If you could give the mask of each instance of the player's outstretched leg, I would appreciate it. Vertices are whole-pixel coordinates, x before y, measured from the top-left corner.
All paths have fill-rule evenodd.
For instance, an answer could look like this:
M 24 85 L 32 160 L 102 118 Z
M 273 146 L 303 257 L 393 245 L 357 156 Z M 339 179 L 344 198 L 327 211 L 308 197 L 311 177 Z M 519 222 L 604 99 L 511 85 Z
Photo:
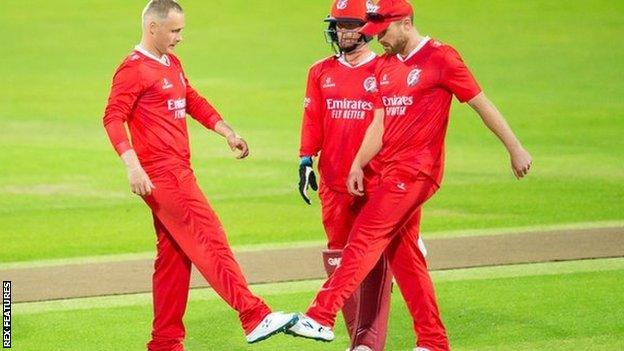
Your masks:
M 263 300 L 251 292 L 241 269 L 232 252 L 220 221 L 197 185 L 196 180 L 191 170 L 186 170 L 179 172 L 165 174 L 166 181 L 155 178 L 154 182 L 157 188 L 145 200 L 159 220 L 167 229 L 178 246 L 195 266 L 218 295 L 237 312 L 248 343 L 253 343 L 263 340 L 286 329 L 296 322 L 296 314 L 273 313 Z
M 358 327 L 358 311 L 360 307 L 360 289 L 356 289 L 349 299 L 346 299 L 342 311 L 348 333 L 352 342 L 351 345 L 357 345 L 353 343 Z M 324 250 L 322 254 L 325 269 L 328 277 L 330 277 L 340 262 L 342 255 L 342 250 L 338 249 L 331 249 L 327 250 Z

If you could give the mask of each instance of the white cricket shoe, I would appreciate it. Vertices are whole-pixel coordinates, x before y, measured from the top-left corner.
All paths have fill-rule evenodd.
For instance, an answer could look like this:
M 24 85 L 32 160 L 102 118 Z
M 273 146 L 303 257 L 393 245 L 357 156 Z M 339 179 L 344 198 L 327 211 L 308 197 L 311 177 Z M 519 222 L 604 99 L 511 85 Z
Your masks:
M 258 325 L 255 329 L 246 336 L 247 343 L 255 343 L 266 339 L 278 333 L 285 331 L 296 323 L 299 317 L 294 313 L 273 312 L 266 316 Z
M 370 347 L 363 345 L 359 345 L 352 349 L 351 351 L 373 351 Z
M 320 341 L 327 342 L 333 341 L 335 337 L 333 332 L 330 327 L 323 326 L 311 318 L 301 314 L 298 320 L 292 327 L 288 328 L 285 332 L 290 335 L 312 339 Z

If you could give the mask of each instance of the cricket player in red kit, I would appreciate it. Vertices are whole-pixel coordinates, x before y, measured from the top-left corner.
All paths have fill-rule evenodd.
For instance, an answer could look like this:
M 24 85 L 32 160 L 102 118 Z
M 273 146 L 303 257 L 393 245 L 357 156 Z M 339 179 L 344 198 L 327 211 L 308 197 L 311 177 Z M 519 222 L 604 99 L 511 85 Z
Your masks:
M 103 121 L 111 142 L 127 167 L 129 181 L 133 192 L 141 196 L 151 209 L 157 238 L 157 255 L 154 266 L 153 283 L 154 318 L 151 341 L 147 345 L 148 350 L 182 350 L 185 331 L 182 319 L 186 308 L 192 264 L 196 266 L 210 285 L 238 314 L 249 343 L 260 341 L 291 326 L 297 318 L 295 314 L 273 313 L 263 300 L 252 294 L 228 244 L 222 225 L 199 188 L 190 165 L 190 154 L 186 118 L 187 113 L 204 126 L 225 137 L 230 148 L 240 150 L 239 159 L 248 156 L 247 144 L 222 119 L 218 113 L 189 83 L 178 58 L 173 55 L 173 49 L 181 40 L 181 32 L 184 26 L 184 14 L 179 4 L 172 0 L 154 0 L 149 2 L 143 13 L 143 34 L 141 42 L 120 65 L 115 74 Z M 132 143 L 128 138 L 124 124 L 128 125 Z
M 396 232 L 408 222 L 420 219 L 421 206 L 439 189 L 443 175 L 444 141 L 453 94 L 462 102 L 468 102 L 479 114 L 485 123 L 501 140 L 509 152 L 513 171 L 519 179 L 528 173 L 531 163 L 531 156 L 522 146 L 502 116 L 484 94 L 457 52 L 451 47 L 429 38 L 421 36 L 413 25 L 413 10 L 406 0 L 380 0 L 374 13 L 369 16 L 367 24 L 360 31 L 363 35 L 377 36 L 386 53 L 378 63 L 375 74 L 379 91 L 375 115 L 353 162 L 347 182 L 349 193 L 362 197 L 365 185 L 362 167 L 367 166 L 380 173 L 378 184 L 368 194 L 368 199 L 354 223 L 339 266 L 324 284 L 306 313 L 288 332 L 292 334 L 330 342 L 334 337 L 332 329 L 337 312 L 383 254 L 389 261 L 392 271 L 414 321 L 417 351 L 434 351 L 449 350 L 448 339 L 438 311 L 433 285 L 427 271 L 426 262 L 420 253 L 413 232 Z
M 319 194 L 322 207 L 322 219 L 328 240 L 327 249 L 322 253 L 325 269 L 330 277 L 338 264 L 352 225 L 365 199 L 352 197 L 347 191 L 346 182 L 350 166 L 373 116 L 376 87 L 374 73 L 378 57 L 369 49 L 368 42 L 371 38 L 362 35 L 357 31 L 365 24 L 368 2 L 364 0 L 334 0 L 327 21 L 329 25 L 326 35 L 336 54 L 314 64 L 309 70 L 301 132 L 299 190 L 305 202 L 310 204 L 307 187 L 317 190 L 316 179 L 312 166 L 312 158 L 320 154 L 319 171 L 321 176 Z M 350 350 L 357 351 L 384 350 L 388 319 L 392 277 L 386 260 L 382 257 L 363 282 L 345 302 L 342 310 L 350 337 Z

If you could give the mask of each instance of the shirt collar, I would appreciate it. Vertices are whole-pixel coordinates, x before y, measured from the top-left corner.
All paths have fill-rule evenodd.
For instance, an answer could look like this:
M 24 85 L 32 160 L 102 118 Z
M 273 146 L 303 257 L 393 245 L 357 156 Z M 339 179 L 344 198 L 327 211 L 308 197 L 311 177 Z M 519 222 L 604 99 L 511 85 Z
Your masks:
M 351 64 L 347 62 L 343 55 L 341 55 L 338 59 L 339 62 L 345 66 L 346 66 L 350 68 L 356 68 L 364 65 L 370 62 L 375 59 L 377 55 L 373 52 L 371 52 L 369 56 L 361 62 L 355 65 L 351 65 Z
M 403 62 L 405 62 L 415 55 L 418 52 L 429 42 L 430 38 L 429 36 L 424 36 L 426 37 L 422 38 L 418 45 L 404 58 L 399 54 L 396 55 L 399 60 Z
M 168 56 L 167 55 L 163 55 L 159 58 L 150 52 L 145 49 L 144 49 L 140 44 L 135 46 L 134 50 L 139 52 L 145 56 L 158 62 L 166 66 L 170 66 L 170 61 Z

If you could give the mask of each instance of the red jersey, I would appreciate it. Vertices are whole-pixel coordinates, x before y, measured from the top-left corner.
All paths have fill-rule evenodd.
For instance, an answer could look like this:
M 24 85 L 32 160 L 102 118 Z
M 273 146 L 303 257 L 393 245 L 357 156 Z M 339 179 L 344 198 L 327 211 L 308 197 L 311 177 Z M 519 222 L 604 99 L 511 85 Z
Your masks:
M 443 175 L 444 151 L 444 141 L 447 128 L 452 97 L 453 94 L 462 102 L 469 101 L 481 92 L 480 87 L 458 54 L 452 47 L 426 37 L 406 58 L 395 55 L 385 55 L 380 58 L 376 71 L 376 76 L 379 94 L 375 107 L 385 109 L 383 147 L 371 163 L 371 167 L 377 172 L 399 165 L 406 166 L 429 175 L 439 186 Z
M 342 58 L 330 57 L 316 63 L 309 69 L 301 133 L 300 156 L 316 156 L 320 151 L 319 170 L 323 183 L 334 190 L 346 192 L 346 180 L 353 160 L 361 144 L 364 134 L 374 115 L 374 105 L 376 86 L 374 75 L 378 57 L 372 53 L 370 57 L 356 66 L 352 66 Z
M 180 62 L 174 55 L 168 55 L 158 58 L 137 46 L 118 68 L 114 76 L 111 90 L 103 121 L 110 140 L 119 155 L 133 147 L 142 165 L 148 174 L 161 170 L 179 166 L 190 167 L 190 152 L 186 118 L 187 113 L 211 130 L 221 118 L 217 111 L 191 87 L 185 75 Z M 123 123 L 127 123 L 132 140 L 131 146 Z

